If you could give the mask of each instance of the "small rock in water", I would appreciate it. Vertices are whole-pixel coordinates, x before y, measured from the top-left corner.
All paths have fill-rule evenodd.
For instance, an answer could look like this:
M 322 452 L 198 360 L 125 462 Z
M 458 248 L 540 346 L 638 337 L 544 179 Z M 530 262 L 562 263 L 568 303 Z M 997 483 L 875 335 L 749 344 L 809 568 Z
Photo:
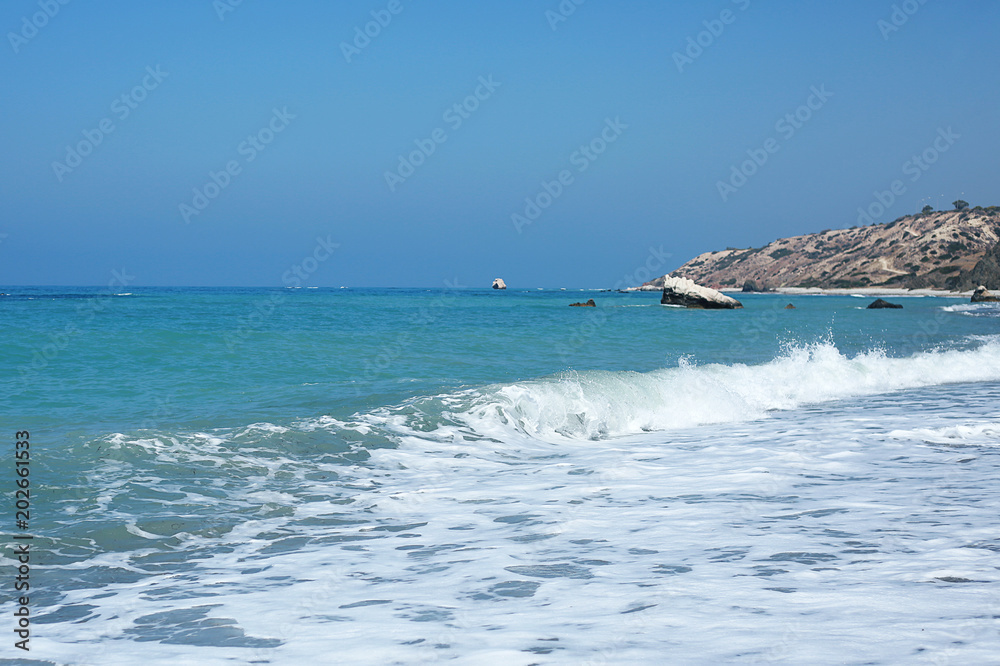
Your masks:
M 596 303 L 593 299 L 589 299 L 587 302 L 583 303 L 579 302 L 570 304 L 571 307 L 596 307 Z
M 507 286 L 502 278 L 497 278 L 493 281 L 492 288 L 494 289 L 503 290 L 507 288 Z
M 867 309 L 902 309 L 903 305 L 891 303 L 879 298 L 867 306 Z
M 796 307 L 794 305 L 789 303 L 790 304 L 786 305 L 784 309 L 788 310 L 792 309 L 796 309 Z

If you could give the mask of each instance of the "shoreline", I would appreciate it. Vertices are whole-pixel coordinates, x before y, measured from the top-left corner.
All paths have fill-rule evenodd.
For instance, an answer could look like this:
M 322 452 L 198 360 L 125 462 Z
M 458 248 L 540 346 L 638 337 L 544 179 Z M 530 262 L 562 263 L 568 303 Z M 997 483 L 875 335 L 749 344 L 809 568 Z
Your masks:
M 974 290 L 960 292 L 925 288 L 921 289 L 911 289 L 874 286 L 876 287 L 844 288 L 822 288 L 782 287 L 763 292 L 744 292 L 739 288 L 729 288 L 717 289 L 720 293 L 729 294 L 766 294 L 795 296 L 812 295 L 821 295 L 877 297 L 881 296 L 894 297 L 935 297 L 971 299 Z M 625 292 L 644 291 L 661 291 L 661 288 L 627 288 Z
M 876 287 L 850 288 L 817 288 L 783 287 L 767 292 L 744 292 L 748 293 L 766 293 L 788 295 L 834 295 L 847 296 L 856 295 L 866 297 L 870 296 L 911 297 L 938 297 L 971 299 L 973 291 L 960 292 L 931 289 L 915 289 Z M 727 293 L 745 293 L 738 289 L 725 289 L 720 291 Z

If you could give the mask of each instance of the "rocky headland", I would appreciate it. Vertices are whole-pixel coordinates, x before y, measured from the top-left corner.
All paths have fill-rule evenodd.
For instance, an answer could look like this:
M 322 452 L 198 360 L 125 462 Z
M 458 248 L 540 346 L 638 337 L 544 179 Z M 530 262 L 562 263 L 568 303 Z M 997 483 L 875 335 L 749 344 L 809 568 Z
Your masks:
M 903 216 L 890 223 L 821 232 L 777 240 L 761 248 L 729 249 L 701 254 L 674 271 L 671 276 L 688 278 L 699 284 L 718 289 L 765 290 L 795 288 L 844 289 L 872 287 L 969 291 L 981 285 L 994 290 L 1000 289 L 1000 207 L 977 208 Z M 643 284 L 642 290 L 663 290 L 666 276 Z

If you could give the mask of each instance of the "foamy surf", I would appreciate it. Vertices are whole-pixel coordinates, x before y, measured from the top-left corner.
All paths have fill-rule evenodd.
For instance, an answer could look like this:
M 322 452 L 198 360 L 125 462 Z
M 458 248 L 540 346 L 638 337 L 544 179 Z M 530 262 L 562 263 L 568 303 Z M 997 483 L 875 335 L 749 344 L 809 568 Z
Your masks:
M 233 650 L 246 662 L 290 664 L 323 660 L 323 639 L 335 640 L 343 663 L 660 663 L 668 651 L 675 663 L 896 663 L 911 643 L 924 646 L 943 663 L 988 663 L 998 646 L 990 609 L 996 606 L 995 465 L 987 455 L 927 444 L 932 439 L 988 443 L 997 385 L 927 386 L 970 377 L 956 370 L 989 358 L 987 347 L 891 360 L 875 352 L 848 359 L 829 344 L 795 349 L 761 366 L 690 366 L 651 372 L 565 376 L 446 395 L 379 412 L 378 425 L 329 417 L 286 426 L 258 423 L 238 429 L 165 438 L 107 437 L 113 451 L 136 450 L 120 467 L 100 465 L 106 498 L 66 525 L 94 525 L 101 548 L 52 569 L 90 577 L 61 598 L 61 612 L 78 620 L 47 625 L 45 649 L 62 664 L 231 663 Z M 755 403 L 770 419 L 637 435 L 596 446 L 578 446 L 570 435 L 544 447 L 496 407 L 525 404 L 525 390 L 536 403 L 587 399 L 589 406 L 618 393 L 621 405 L 657 383 L 667 389 L 719 386 L 731 397 L 752 396 L 797 377 L 784 396 Z M 908 383 L 926 367 L 940 368 L 921 389 L 840 402 L 817 409 L 784 409 L 797 401 L 829 399 L 830 391 L 802 388 L 810 380 L 893 371 Z M 369 437 L 391 429 L 400 447 L 374 445 L 366 463 L 339 464 L 331 457 L 289 449 L 294 436 L 353 435 Z M 137 513 L 134 502 L 159 503 L 178 493 L 184 497 Z M 917 410 L 928 433 L 906 430 Z M 857 381 L 853 393 L 888 386 L 867 381 Z M 207 469 L 228 470 L 207 482 L 197 481 Z M 960 401 L 968 416 L 956 424 L 954 401 Z M 848 637 L 835 653 L 827 643 Z
M 772 412 L 843 399 L 946 384 L 1000 380 L 1000 343 L 994 337 L 974 349 L 929 351 L 894 359 L 878 349 L 848 357 L 829 342 L 789 347 L 780 357 L 761 365 L 696 365 L 682 359 L 678 366 L 647 373 L 625 372 L 570 372 L 552 377 L 421 399 L 402 407 L 382 410 L 360 417 L 364 421 L 409 436 L 437 438 L 445 435 L 434 426 L 435 421 L 451 435 L 455 428 L 480 437 L 502 440 L 512 437 L 528 437 L 549 442 L 607 439 L 647 432 L 672 430 L 710 424 L 741 422 L 763 418 Z
M 756 296 L 738 318 L 663 310 L 656 295 L 601 294 L 606 322 L 569 308 L 564 292 L 442 294 L 320 290 L 275 309 L 266 325 L 246 329 L 237 353 L 223 352 L 222 333 L 269 298 L 270 291 L 218 294 L 157 292 L 108 304 L 129 317 L 93 317 L 94 334 L 76 336 L 16 404 L 38 424 L 31 461 L 45 487 L 38 500 L 33 656 L 72 664 L 387 663 L 835 663 L 991 663 L 998 651 L 996 541 L 1000 466 L 996 320 L 943 311 L 939 300 L 911 299 L 905 310 L 884 316 L 854 309 L 860 299 L 814 296 L 785 313 L 785 297 Z M 65 302 L 15 301 L 31 330 L 61 331 Z M 108 357 L 107 340 L 116 340 L 114 381 L 93 369 Z M 22 343 L 14 337 L 4 348 L 17 368 Z
M 1000 446 L 1000 422 L 989 422 L 985 423 L 972 423 L 936 428 L 924 428 L 909 430 L 896 430 L 889 432 L 887 436 L 893 438 L 901 440 L 915 440 L 933 444 L 938 444 L 956 446 Z
M 1000 317 L 1000 303 L 966 303 L 942 307 L 943 312 L 958 313 L 966 316 L 989 317 Z

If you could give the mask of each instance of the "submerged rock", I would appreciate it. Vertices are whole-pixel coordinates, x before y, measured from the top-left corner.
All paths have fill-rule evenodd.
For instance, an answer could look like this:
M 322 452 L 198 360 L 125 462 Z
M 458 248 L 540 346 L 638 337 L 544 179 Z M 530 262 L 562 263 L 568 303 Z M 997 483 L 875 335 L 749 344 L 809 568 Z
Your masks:
M 507 288 L 507 286 L 502 278 L 497 278 L 493 280 L 492 288 L 494 289 L 503 290 Z
M 891 303 L 880 298 L 879 298 L 867 306 L 867 309 L 902 309 L 903 305 Z
M 570 304 L 571 307 L 596 307 L 596 303 L 593 299 L 589 299 L 587 302 L 583 303 L 579 302 Z
M 981 302 L 1000 302 L 1000 297 L 993 294 L 984 286 L 980 285 L 975 291 L 970 301 L 976 303 Z
M 664 280 L 661 304 L 683 306 L 688 308 L 705 309 L 738 309 L 743 307 L 739 301 L 716 290 L 698 285 L 689 279 L 665 276 Z

